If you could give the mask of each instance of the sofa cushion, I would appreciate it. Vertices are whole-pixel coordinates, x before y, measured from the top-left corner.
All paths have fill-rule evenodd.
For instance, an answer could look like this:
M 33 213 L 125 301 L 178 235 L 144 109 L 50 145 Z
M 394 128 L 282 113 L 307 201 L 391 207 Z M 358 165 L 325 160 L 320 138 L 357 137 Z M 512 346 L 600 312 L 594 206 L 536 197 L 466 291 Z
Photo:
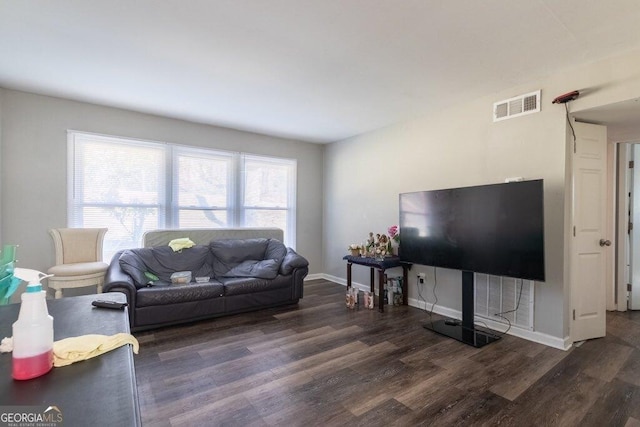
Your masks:
M 120 257 L 119 261 L 122 269 L 132 277 L 137 288 L 145 287 L 150 280 L 145 276 L 145 272 L 149 272 L 157 276 L 161 281 L 170 282 L 170 275 L 177 271 L 192 271 L 192 277 L 212 276 L 209 247 L 204 245 L 197 245 L 191 248 L 185 249 L 179 252 L 174 252 L 169 246 L 165 246 L 152 248 L 141 248 L 125 250 Z
M 291 286 L 291 280 L 282 276 L 275 279 L 245 278 L 223 278 L 219 280 L 224 286 L 224 292 L 225 296 L 229 296 L 267 291 Z
M 218 277 L 251 277 L 267 279 L 271 279 L 276 277 L 280 263 L 273 259 L 258 261 L 248 260 L 241 263 L 230 269 L 230 270 Z
M 193 283 L 181 285 L 160 281 L 149 287 L 140 288 L 137 292 L 137 297 L 136 306 L 141 307 L 173 304 L 215 298 L 223 296 L 224 292 L 224 288 L 222 284 L 216 281 L 212 281 L 205 283 Z
M 283 259 L 286 254 L 286 247 L 276 239 L 242 239 L 240 240 L 216 240 L 211 242 L 210 246 L 213 257 L 213 271 L 216 278 L 231 277 L 252 277 L 264 279 L 272 279 L 277 276 Z
M 246 260 L 263 260 L 269 241 L 270 240 L 262 238 L 255 239 L 228 239 L 214 240 L 210 242 L 210 249 L 214 257 L 214 260 L 223 265 L 214 268 L 215 272 L 229 270 L 216 270 L 216 268 L 223 268 L 229 265 L 234 266 Z

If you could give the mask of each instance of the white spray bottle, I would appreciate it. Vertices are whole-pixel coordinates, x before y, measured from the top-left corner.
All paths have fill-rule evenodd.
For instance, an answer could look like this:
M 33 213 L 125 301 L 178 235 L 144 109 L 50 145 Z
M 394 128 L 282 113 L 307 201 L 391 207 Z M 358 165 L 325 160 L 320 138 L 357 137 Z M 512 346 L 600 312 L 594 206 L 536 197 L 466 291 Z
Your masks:
M 53 368 L 53 317 L 49 315 L 46 302 L 46 292 L 42 290 L 41 280 L 51 276 L 35 270 L 19 268 L 14 268 L 14 276 L 29 282 L 26 290 L 21 296 L 21 305 L 18 319 L 13 325 L 13 362 L 12 377 L 17 380 L 28 380 L 48 373 Z

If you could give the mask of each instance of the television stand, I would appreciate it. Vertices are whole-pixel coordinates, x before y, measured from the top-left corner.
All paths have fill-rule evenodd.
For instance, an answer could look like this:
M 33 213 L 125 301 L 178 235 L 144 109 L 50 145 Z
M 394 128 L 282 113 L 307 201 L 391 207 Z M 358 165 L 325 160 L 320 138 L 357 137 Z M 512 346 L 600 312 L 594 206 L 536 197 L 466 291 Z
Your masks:
M 455 339 L 463 343 L 479 348 L 492 342 L 499 340 L 500 336 L 487 329 L 481 329 L 476 327 L 474 323 L 474 272 L 462 271 L 462 321 L 454 324 L 449 320 L 438 320 L 425 324 L 424 328 L 445 336 Z

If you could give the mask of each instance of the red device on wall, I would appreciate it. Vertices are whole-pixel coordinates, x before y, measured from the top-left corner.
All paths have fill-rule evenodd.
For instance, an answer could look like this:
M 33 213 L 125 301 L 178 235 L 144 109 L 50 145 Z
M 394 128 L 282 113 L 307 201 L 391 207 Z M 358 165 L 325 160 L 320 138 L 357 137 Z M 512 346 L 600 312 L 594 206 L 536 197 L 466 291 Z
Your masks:
M 576 90 L 575 90 L 559 96 L 555 98 L 552 102 L 554 104 L 563 104 L 570 101 L 577 99 L 580 93 Z

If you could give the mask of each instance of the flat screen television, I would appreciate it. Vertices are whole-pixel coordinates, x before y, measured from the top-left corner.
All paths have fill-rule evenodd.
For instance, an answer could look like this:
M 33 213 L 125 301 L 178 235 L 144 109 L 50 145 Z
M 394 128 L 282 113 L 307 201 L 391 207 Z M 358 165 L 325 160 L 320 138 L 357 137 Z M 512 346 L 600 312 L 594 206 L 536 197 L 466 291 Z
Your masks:
M 474 273 L 484 273 L 492 275 L 539 281 L 545 281 L 543 180 L 526 181 L 406 193 L 399 194 L 399 216 L 400 238 L 399 255 L 402 262 L 461 270 L 462 300 L 461 320 L 447 319 L 432 321 L 423 327 L 476 347 L 480 347 L 501 338 L 490 330 L 476 327 L 474 315 Z
M 539 281 L 545 281 L 543 180 L 526 181 L 405 193 L 399 195 L 400 259 L 405 262 L 494 275 Z

